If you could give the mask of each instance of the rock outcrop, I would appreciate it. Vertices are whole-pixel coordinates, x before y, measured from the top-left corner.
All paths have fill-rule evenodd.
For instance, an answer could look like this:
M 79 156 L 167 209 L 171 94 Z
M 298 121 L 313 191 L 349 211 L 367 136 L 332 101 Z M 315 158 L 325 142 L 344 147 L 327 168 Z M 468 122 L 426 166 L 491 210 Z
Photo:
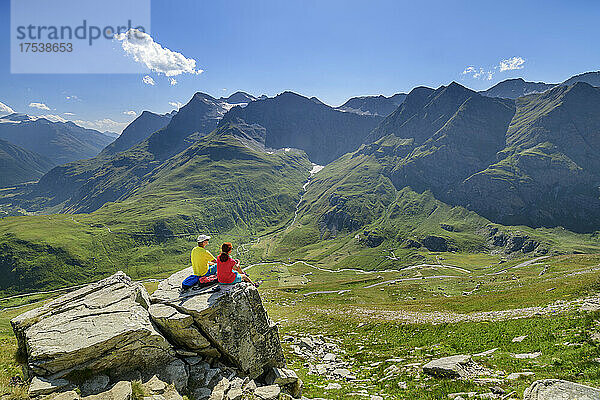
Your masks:
M 182 345 L 188 349 L 193 350 L 197 344 L 189 340 L 189 329 L 197 330 L 210 344 L 216 350 L 247 375 L 254 379 L 264 374 L 271 367 L 282 367 L 285 363 L 276 325 L 269 319 L 257 290 L 254 286 L 245 283 L 234 285 L 231 289 L 217 292 L 209 290 L 181 294 L 179 289 L 181 281 L 192 272 L 190 268 L 175 274 L 160 283 L 157 291 L 152 294 L 151 299 L 152 304 L 169 307 L 176 312 L 168 323 L 167 334 L 177 338 Z M 193 325 L 188 325 L 182 330 L 175 321 L 185 319 L 187 315 L 193 318 Z M 158 324 L 164 326 L 160 319 L 156 319 Z M 157 307 L 153 306 L 151 314 L 155 312 Z
M 183 270 L 160 283 L 158 290 L 150 298 L 143 285 L 134 282 L 122 272 L 63 296 L 37 309 L 24 313 L 11 321 L 25 365 L 24 369 L 31 382 L 29 392 L 30 397 L 47 396 L 48 400 L 102 399 L 129 400 L 135 391 L 147 397 L 180 400 L 184 391 L 191 400 L 219 399 L 240 399 L 251 395 L 261 398 L 277 398 L 281 392 L 296 397 L 301 397 L 302 382 L 292 370 L 285 369 L 285 361 L 276 326 L 268 317 L 256 287 L 243 283 L 231 286 L 227 290 L 217 291 L 215 286 L 180 294 L 179 284 L 191 271 Z
M 58 378 L 81 371 L 96 373 L 109 370 L 114 375 L 134 369 L 151 369 L 156 366 L 167 364 L 174 360 L 175 353 L 172 346 L 155 328 L 151 321 L 147 309 L 150 305 L 148 294 L 141 284 L 132 282 L 124 273 L 120 272 L 108 278 L 65 295 L 41 307 L 22 314 L 11 321 L 18 343 L 20 353 L 26 356 L 26 372 L 30 375 Z
M 528 388 L 524 391 L 523 400 L 558 400 L 562 399 L 575 400 L 600 400 L 600 390 L 596 388 L 562 380 L 554 379 L 546 379 L 536 381 Z

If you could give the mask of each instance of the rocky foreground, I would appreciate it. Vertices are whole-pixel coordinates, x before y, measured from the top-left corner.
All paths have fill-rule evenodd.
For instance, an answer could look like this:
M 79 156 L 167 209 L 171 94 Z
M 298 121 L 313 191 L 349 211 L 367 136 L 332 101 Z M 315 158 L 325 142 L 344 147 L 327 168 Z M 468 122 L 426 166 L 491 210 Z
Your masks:
M 256 287 L 246 284 L 233 285 L 229 290 L 216 291 L 211 288 L 180 293 L 179 284 L 191 271 L 183 270 L 162 281 L 150 297 L 142 284 L 133 282 L 122 272 L 63 296 L 41 307 L 22 314 L 11 321 L 16 336 L 25 375 L 29 382 L 29 396 L 42 400 L 127 400 L 144 398 L 150 400 L 183 400 L 184 395 L 191 400 L 289 399 L 302 397 L 302 382 L 294 371 L 286 368 L 277 326 L 269 318 Z M 332 340 L 319 335 L 299 337 L 285 336 L 294 354 L 306 360 L 310 374 L 319 375 L 330 382 L 325 389 L 341 389 L 339 382 L 345 382 L 357 390 L 349 395 L 379 400 L 384 397 L 362 391 L 353 361 L 344 357 L 344 351 Z M 450 393 L 447 398 L 458 400 L 470 398 L 503 399 L 519 399 L 517 392 L 507 393 L 496 384 L 505 373 L 481 366 L 469 355 L 455 355 L 433 360 L 419 367 L 422 373 L 434 379 L 467 380 L 491 385 L 489 393 Z M 536 381 L 523 393 L 523 400 L 600 400 L 600 389 L 561 380 L 545 379 Z M 401 372 L 399 368 L 393 365 L 385 369 L 381 382 Z M 532 372 L 522 372 L 503 377 L 510 380 L 532 375 Z M 536 358 L 539 353 L 513 355 L 517 358 Z M 492 355 L 496 348 L 474 356 Z M 519 336 L 512 341 L 522 341 L 528 336 Z M 406 389 L 406 384 L 401 382 L 400 389 Z
M 47 399 L 126 399 L 146 397 L 158 400 L 177 400 L 186 395 L 193 400 L 236 400 L 244 398 L 268 399 L 301 397 L 302 383 L 293 370 L 286 369 L 277 327 L 268 317 L 256 288 L 247 284 L 238 284 L 227 290 L 217 292 L 211 288 L 179 294 L 179 284 L 189 271 L 184 270 L 161 282 L 157 291 L 150 297 L 142 285 L 134 282 L 122 272 L 63 296 L 41 307 L 22 314 L 11 321 L 17 339 L 26 377 L 30 380 L 29 396 Z

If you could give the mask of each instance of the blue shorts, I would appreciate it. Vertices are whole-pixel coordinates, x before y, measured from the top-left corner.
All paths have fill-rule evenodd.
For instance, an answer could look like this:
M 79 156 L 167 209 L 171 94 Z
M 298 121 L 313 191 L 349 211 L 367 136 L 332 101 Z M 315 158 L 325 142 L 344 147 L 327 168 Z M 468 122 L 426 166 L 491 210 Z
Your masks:
M 209 263 L 208 268 L 208 270 L 206 274 L 202 276 L 216 275 L 217 273 L 217 265 L 216 263 L 211 265 Z
M 236 276 L 233 282 L 231 283 L 223 283 L 219 282 L 219 284 L 224 285 L 231 285 L 242 282 L 242 275 L 236 271 L 232 271 L 234 272 Z

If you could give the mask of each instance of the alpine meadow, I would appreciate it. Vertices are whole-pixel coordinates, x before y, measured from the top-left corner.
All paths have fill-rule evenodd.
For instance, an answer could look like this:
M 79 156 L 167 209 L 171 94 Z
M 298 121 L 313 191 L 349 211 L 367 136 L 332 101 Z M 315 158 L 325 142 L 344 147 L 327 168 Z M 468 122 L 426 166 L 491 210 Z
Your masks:
M 98 5 L 98 21 L 112 13 L 142 20 L 144 4 L 152 17 L 154 30 L 116 31 L 64 62 L 65 72 L 49 70 L 60 51 L 44 55 L 35 70 L 20 70 L 11 29 L 11 68 L 3 65 L 0 102 L 0 399 L 71 400 L 500 399 L 600 399 L 600 71 L 586 71 L 584 65 L 598 65 L 597 51 L 568 33 L 555 46 L 570 47 L 584 61 L 545 59 L 546 45 L 559 32 L 539 21 L 515 20 L 506 22 L 511 29 L 519 25 L 532 38 L 498 35 L 511 12 L 522 5 L 503 5 L 498 13 L 438 3 L 406 6 L 403 12 L 387 0 L 368 5 L 334 3 L 345 10 L 338 15 L 332 4 L 235 4 L 232 8 L 185 1 L 181 4 L 150 0 L 123 1 L 123 10 Z M 458 18 L 487 21 L 489 48 L 471 36 L 473 48 L 449 41 L 468 33 Z M 590 21 L 600 12 L 596 5 L 545 5 L 546 24 L 570 12 Z M 67 66 L 100 52 L 89 71 L 73 74 Z M 20 15 L 18 1 L 3 5 L 7 27 Z M 93 68 L 133 64 L 146 72 L 108 71 L 105 75 Z M 434 32 L 412 35 L 426 11 Z M 496 59 L 493 47 L 533 54 Z M 192 250 L 209 251 L 200 274 Z M 396 28 L 392 18 L 402 15 L 408 28 Z M 442 73 L 442 66 L 466 65 L 451 74 Z M 226 282 L 221 267 L 238 278 Z M 460 22 L 450 25 L 441 10 Z M 178 9 L 183 25 L 176 24 L 173 12 Z

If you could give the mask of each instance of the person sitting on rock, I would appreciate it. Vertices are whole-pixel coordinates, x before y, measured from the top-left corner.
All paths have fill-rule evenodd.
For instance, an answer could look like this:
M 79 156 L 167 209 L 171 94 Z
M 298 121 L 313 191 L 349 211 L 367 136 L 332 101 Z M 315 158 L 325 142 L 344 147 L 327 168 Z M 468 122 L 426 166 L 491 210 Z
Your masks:
M 228 242 L 224 242 L 221 248 L 221 253 L 217 259 L 217 279 L 220 284 L 231 285 L 242 282 L 247 282 L 256 286 L 242 270 L 239 265 L 240 261 L 229 256 L 233 248 L 232 244 Z
M 191 261 L 194 275 L 200 277 L 217 274 L 217 266 L 215 257 L 205 248 L 211 237 L 206 235 L 199 235 L 197 239 L 197 246 L 191 251 Z

